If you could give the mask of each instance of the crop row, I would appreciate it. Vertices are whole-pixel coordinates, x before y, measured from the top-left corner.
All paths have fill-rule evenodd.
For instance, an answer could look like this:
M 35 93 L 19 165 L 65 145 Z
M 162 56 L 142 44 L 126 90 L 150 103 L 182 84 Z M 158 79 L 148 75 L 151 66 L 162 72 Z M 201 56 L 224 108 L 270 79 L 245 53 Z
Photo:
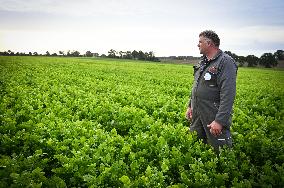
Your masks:
M 218 157 L 209 146 L 199 142 L 194 134 L 188 131 L 188 123 L 184 117 L 192 80 L 193 66 L 146 63 L 105 59 L 48 58 L 44 57 L 0 57 L 0 124 L 1 143 L 0 148 L 0 187 L 106 187 L 264 187 L 271 186 L 284 187 L 283 116 L 284 96 L 283 71 L 254 69 L 238 69 L 237 92 L 232 127 L 234 146 L 232 150 L 224 148 Z

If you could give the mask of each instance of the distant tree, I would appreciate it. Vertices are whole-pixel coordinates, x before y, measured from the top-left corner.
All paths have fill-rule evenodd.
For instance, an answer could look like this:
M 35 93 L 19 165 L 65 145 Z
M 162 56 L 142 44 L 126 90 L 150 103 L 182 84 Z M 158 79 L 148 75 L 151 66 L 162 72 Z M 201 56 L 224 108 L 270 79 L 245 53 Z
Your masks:
M 154 52 L 150 51 L 149 54 L 151 59 L 149 60 L 151 61 L 160 62 L 160 59 L 156 57 L 155 58 Z
M 127 52 L 119 51 L 119 56 L 120 58 L 124 58 L 126 53 Z
M 68 50 L 66 56 L 69 56 L 67 57 L 71 56 L 71 54 L 70 50 Z
M 134 59 L 138 59 L 139 53 L 135 50 L 133 51 L 132 52 L 132 58 Z
M 6 51 L 4 51 L 3 54 L 5 56 L 9 56 L 9 53 Z
M 145 60 L 146 58 L 145 54 L 143 54 L 145 53 L 140 50 L 138 53 L 138 59 L 141 60 Z
M 64 52 L 63 51 L 59 51 L 59 54 L 63 56 L 64 56 Z
M 57 56 L 57 53 L 54 53 L 50 56 Z
M 277 60 L 284 60 L 284 51 L 282 50 L 278 50 L 274 53 L 274 57 L 275 56 Z
M 99 53 L 93 53 L 94 58 L 95 57 L 99 57 Z
M 149 61 L 153 61 L 155 57 L 153 52 L 151 50 L 148 54 L 148 59 Z
M 132 59 L 132 55 L 131 51 L 127 51 L 125 55 L 125 58 L 128 59 Z
M 117 56 L 116 55 L 116 51 L 113 49 L 112 49 L 108 51 L 108 57 L 112 58 L 116 58 Z
M 248 67 L 252 67 L 258 65 L 259 61 L 259 58 L 253 55 L 248 55 L 246 58 L 246 62 L 248 63 Z
M 246 57 L 242 56 L 238 56 L 238 58 L 237 62 L 238 62 L 240 67 L 243 67 L 246 61 Z
M 236 56 L 236 54 L 231 52 L 232 51 L 224 51 L 224 53 L 228 54 L 230 56 L 236 61 L 240 60 L 239 59 L 237 54 Z
M 264 53 L 260 58 L 260 63 L 259 61 L 260 65 L 266 66 L 264 67 L 267 68 L 271 68 L 272 66 L 274 66 L 272 67 L 277 66 L 278 63 L 276 58 L 275 57 L 272 53 Z
M 145 60 L 149 60 L 149 53 L 147 52 L 144 53 L 144 58 Z
M 104 54 L 100 54 L 102 55 L 100 57 L 104 58 L 108 57 Z
M 38 56 L 38 53 L 36 52 L 33 53 L 34 56 Z
M 45 55 L 47 56 L 50 56 L 49 50 L 48 52 L 47 50 Z
M 147 60 L 152 61 L 159 62 L 160 61 L 159 58 L 155 57 L 154 52 L 150 51 L 151 52 L 147 53 Z M 186 59 L 186 57 L 182 58 L 185 59 Z
M 85 54 L 86 57 L 92 57 L 93 55 L 94 54 L 90 51 L 87 51 Z
M 13 51 L 9 50 L 8 51 L 8 55 L 10 56 L 14 56 L 15 54 Z
M 80 52 L 78 51 L 73 51 L 71 54 L 71 56 L 75 57 L 79 57 L 80 56 Z
M 31 56 L 32 56 L 32 52 L 29 52 L 28 55 Z

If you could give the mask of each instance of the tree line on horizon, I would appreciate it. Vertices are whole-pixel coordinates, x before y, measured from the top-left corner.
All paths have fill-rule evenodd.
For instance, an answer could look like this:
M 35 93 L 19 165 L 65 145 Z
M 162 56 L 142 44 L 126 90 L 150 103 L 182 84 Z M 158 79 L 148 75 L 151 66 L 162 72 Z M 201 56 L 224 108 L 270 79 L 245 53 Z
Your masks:
M 282 50 L 277 50 L 276 52 L 272 53 L 266 53 L 262 54 L 260 58 L 254 55 L 243 56 L 239 56 L 229 51 L 225 51 L 225 53 L 226 53 L 232 57 L 237 63 L 238 61 L 238 66 L 243 67 L 247 62 L 247 66 L 250 67 L 254 67 L 258 65 L 263 66 L 266 68 L 269 68 L 274 67 L 278 65 L 278 61 L 283 60 L 284 60 L 284 51 Z
M 152 51 L 148 52 L 144 52 L 140 50 L 138 51 L 135 50 L 131 51 L 117 51 L 113 49 L 109 50 L 107 55 L 103 54 L 95 53 L 88 51 L 84 54 L 81 55 L 79 51 L 72 51 L 68 50 L 66 53 L 63 51 L 59 51 L 59 53 L 51 53 L 47 50 L 45 54 L 40 54 L 36 52 L 23 53 L 21 52 L 12 52 L 11 50 L 0 52 L 0 56 L 50 56 L 73 57 L 96 57 L 109 58 L 130 59 L 141 60 L 159 62 L 160 58 L 156 57 Z M 239 56 L 231 51 L 223 51 L 232 57 L 236 61 L 240 67 L 243 67 L 246 63 L 248 67 L 254 67 L 258 65 L 263 66 L 267 68 L 276 67 L 279 60 L 284 60 L 284 50 L 278 50 L 273 53 L 264 53 L 260 58 L 254 55 L 243 56 Z M 185 56 L 170 56 L 162 58 L 167 58 L 173 60 L 196 60 L 201 57 Z
M 276 52 L 272 53 L 264 53 L 260 58 L 254 55 L 242 56 L 238 56 L 237 54 L 233 53 L 230 51 L 224 51 L 224 52 L 232 57 L 238 64 L 238 66 L 242 67 L 246 64 L 249 67 L 254 67 L 259 65 L 264 67 L 269 68 L 277 66 L 279 60 L 284 60 L 284 51 L 282 50 L 277 50 Z M 162 59 L 167 60 L 185 60 L 183 61 L 192 60 L 197 60 L 201 58 L 202 57 L 184 56 L 170 56 L 168 57 L 162 57 Z
M 109 50 L 107 55 L 105 54 L 94 53 L 90 51 L 86 51 L 86 53 L 82 54 L 78 51 L 72 51 L 68 50 L 67 52 L 61 51 L 59 51 L 57 55 L 57 53 L 51 53 L 47 50 L 45 54 L 40 54 L 36 52 L 22 53 L 24 52 L 16 52 L 16 53 L 10 50 L 2 52 L 0 52 L 0 56 L 52 56 L 71 57 L 95 57 L 110 58 L 129 59 L 151 61 L 160 62 L 159 58 L 155 57 L 154 53 L 152 51 L 148 52 L 144 52 L 140 50 L 138 51 L 135 50 L 131 51 L 117 51 L 113 49 L 112 49 L 110 50 Z

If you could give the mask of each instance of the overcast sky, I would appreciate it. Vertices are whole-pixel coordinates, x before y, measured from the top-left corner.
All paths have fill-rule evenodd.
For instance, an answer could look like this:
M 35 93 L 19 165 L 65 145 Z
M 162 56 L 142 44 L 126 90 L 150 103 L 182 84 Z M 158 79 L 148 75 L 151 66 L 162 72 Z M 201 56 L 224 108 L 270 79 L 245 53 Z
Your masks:
M 0 51 L 31 52 L 36 51 L 40 53 L 64 51 L 71 50 L 78 50 L 82 54 L 89 50 L 94 52 L 107 54 L 108 50 L 113 49 L 120 51 L 132 50 L 153 51 L 156 56 L 187 55 L 200 56 L 197 46 L 199 33 L 204 30 L 209 29 L 216 31 L 221 40 L 220 49 L 232 51 L 238 55 L 247 55 L 251 54 L 259 56 L 266 52 L 274 52 L 279 49 L 284 49 L 284 0 L 278 0 L 205 0 L 201 1 L 183 0 L 77 0 L 0 0 Z

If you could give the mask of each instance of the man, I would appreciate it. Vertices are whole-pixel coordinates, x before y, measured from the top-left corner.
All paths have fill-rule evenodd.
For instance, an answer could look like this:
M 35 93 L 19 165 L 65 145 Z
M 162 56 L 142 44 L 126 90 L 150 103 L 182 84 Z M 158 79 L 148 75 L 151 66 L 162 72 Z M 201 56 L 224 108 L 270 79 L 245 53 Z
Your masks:
M 204 143 L 208 143 L 213 146 L 216 152 L 219 153 L 219 147 L 226 145 L 231 148 L 232 144 L 232 140 L 230 131 L 231 119 L 231 114 L 236 92 L 236 84 L 237 66 L 232 58 L 219 49 L 220 41 L 219 36 L 213 31 L 207 30 L 200 33 L 198 46 L 201 54 L 203 54 L 203 58 L 194 68 L 194 81 L 191 95 L 186 115 L 187 119 L 191 120 L 190 131 L 196 131 L 199 138 L 203 140 Z

